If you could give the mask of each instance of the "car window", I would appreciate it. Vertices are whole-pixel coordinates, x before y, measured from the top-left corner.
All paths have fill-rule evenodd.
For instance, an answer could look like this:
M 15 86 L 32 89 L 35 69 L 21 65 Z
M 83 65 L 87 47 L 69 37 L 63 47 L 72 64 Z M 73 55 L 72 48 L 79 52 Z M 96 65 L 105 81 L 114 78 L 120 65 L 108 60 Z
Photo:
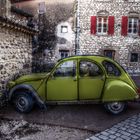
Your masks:
M 91 77 L 95 76 L 99 76 L 102 75 L 102 71 L 100 67 L 96 64 L 92 62 L 88 61 L 81 61 L 80 64 L 80 68 L 79 73 L 81 77 L 90 76 Z
M 55 72 L 54 73 L 55 78 L 56 77 L 60 77 L 75 76 L 76 74 L 76 61 L 67 61 L 65 62 L 64 62 L 57 67 Z
M 111 62 L 107 61 L 105 61 L 104 60 L 103 65 L 105 68 L 108 75 L 116 76 L 120 76 L 121 74 L 121 73 L 119 69 L 116 65 Z

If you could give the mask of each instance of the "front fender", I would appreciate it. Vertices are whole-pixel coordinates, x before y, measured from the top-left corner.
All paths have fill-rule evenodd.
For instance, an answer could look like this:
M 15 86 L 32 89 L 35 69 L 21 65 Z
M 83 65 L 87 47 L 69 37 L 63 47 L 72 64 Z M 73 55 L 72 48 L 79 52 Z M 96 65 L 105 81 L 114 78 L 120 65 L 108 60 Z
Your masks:
M 102 97 L 102 101 L 104 102 L 115 101 L 122 101 L 129 100 L 133 100 L 137 98 L 138 98 L 138 96 L 136 92 L 130 85 L 123 81 L 119 80 L 107 80 L 105 85 L 104 92 Z
M 9 93 L 8 96 L 9 102 L 11 99 L 13 94 L 18 90 L 26 90 L 30 91 L 32 97 L 34 97 L 38 104 L 41 106 L 43 105 L 44 107 L 44 103 L 40 98 L 36 92 L 33 88 L 32 86 L 24 84 L 19 84 L 21 85 L 18 85 L 12 88 Z

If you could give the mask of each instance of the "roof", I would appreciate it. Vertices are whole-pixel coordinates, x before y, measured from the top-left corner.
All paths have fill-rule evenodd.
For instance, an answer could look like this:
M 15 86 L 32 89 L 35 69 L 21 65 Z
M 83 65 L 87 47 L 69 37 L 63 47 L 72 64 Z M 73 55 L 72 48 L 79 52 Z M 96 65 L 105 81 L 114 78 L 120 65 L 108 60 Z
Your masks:
M 73 0 L 44 0 L 46 4 L 51 4 L 62 3 L 67 4 L 72 3 L 75 1 Z M 32 2 L 33 1 L 35 3 L 41 2 L 41 0 L 11 0 L 11 3 L 17 3 L 30 2 L 31 1 Z M 42 1 L 43 3 L 43 0 Z
M 30 34 L 38 34 L 38 30 L 36 30 L 32 28 L 26 26 L 19 23 L 17 23 L 14 21 L 12 21 L 6 17 L 4 17 L 0 16 L 0 25 L 4 27 L 8 27 L 9 28 L 18 30 L 22 32 L 24 32 Z
M 110 60 L 112 61 L 112 59 L 108 57 L 101 55 L 77 55 L 73 56 L 70 56 L 66 58 L 65 57 L 65 61 L 67 58 L 68 60 L 73 59 L 83 59 L 81 58 L 88 59 L 93 59 L 97 61 Z M 61 59 L 58 61 L 62 60 L 64 59 Z
M 33 17 L 33 15 L 32 14 L 25 11 L 14 6 L 11 6 L 11 12 L 13 12 L 20 15 L 27 17 Z
M 15 3 L 27 1 L 34 1 L 32 0 L 9 0 L 12 2 L 10 3 Z

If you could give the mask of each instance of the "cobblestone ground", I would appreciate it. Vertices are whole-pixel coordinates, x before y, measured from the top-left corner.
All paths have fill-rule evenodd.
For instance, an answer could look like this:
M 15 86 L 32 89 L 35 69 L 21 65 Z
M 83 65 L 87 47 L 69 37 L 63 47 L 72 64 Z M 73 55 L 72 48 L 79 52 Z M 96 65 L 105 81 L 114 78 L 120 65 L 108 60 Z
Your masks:
M 109 129 L 106 129 L 106 130 L 96 134 L 96 135 L 93 136 L 85 140 L 140 140 L 140 114 L 139 114 L 137 115 L 136 115 L 121 122 L 115 125 Z

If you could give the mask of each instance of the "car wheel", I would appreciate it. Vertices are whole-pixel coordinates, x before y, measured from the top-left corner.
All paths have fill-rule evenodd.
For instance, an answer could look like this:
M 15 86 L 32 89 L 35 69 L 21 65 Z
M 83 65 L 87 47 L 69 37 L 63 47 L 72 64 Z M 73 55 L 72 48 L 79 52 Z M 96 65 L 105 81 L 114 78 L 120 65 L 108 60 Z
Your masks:
M 127 103 L 125 102 L 108 102 L 110 103 L 105 103 L 105 105 L 104 106 L 107 111 L 111 113 L 116 115 L 119 114 L 125 110 L 127 106 Z
M 33 107 L 34 103 L 34 101 L 32 97 L 28 94 L 24 92 L 18 92 L 20 93 L 16 93 L 14 96 L 14 100 L 13 98 L 14 101 L 13 102 L 15 107 L 17 111 L 23 113 L 27 113 L 31 111 Z

